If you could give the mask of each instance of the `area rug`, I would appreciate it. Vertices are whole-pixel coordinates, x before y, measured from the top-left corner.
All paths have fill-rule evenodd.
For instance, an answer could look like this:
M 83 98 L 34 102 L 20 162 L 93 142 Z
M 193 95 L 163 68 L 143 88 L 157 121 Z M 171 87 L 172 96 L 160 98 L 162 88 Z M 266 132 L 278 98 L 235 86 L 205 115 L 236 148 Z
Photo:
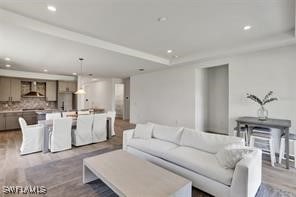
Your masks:
M 94 181 L 88 184 L 82 184 L 82 168 L 83 158 L 84 158 L 101 154 L 118 149 L 120 147 L 111 147 L 87 153 L 84 153 L 80 155 L 65 159 L 54 161 L 44 164 L 28 168 L 25 171 L 25 173 L 28 184 L 33 185 L 44 186 L 47 188 L 47 192 L 46 196 L 65 197 L 88 197 L 95 196 L 106 197 L 117 196 L 111 189 L 99 180 Z M 291 193 L 276 189 L 268 185 L 262 184 L 256 196 L 257 197 L 296 197 L 296 195 Z M 194 188 L 192 193 L 194 197 L 210 197 L 210 195 Z

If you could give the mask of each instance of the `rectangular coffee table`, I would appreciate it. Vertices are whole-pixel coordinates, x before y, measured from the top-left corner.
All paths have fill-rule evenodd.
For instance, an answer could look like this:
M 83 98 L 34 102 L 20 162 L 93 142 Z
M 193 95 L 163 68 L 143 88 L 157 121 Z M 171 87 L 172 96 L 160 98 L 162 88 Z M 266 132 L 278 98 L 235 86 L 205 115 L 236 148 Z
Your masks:
M 92 157 L 86 158 L 83 161 L 83 183 L 87 183 L 99 179 L 103 181 L 107 185 L 119 196 L 138 197 L 155 197 L 173 196 L 176 197 L 191 197 L 192 189 L 192 182 L 182 177 L 149 162 L 141 159 L 127 152 L 120 150 L 115 151 Z

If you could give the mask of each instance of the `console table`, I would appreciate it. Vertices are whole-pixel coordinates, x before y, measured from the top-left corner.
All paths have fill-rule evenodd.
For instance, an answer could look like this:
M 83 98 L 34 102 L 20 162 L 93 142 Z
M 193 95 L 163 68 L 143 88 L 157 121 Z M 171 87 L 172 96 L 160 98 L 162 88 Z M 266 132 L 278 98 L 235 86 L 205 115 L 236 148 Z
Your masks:
M 241 117 L 236 120 L 237 124 L 237 134 L 239 137 L 240 133 L 240 126 L 242 125 L 246 125 L 248 129 L 248 131 L 249 135 L 251 131 L 250 128 L 257 127 L 277 128 L 281 130 L 285 135 L 285 141 L 286 159 L 286 168 L 289 169 L 289 129 L 291 126 L 291 122 L 290 120 L 276 119 L 268 119 L 263 121 L 258 119 L 257 117 Z

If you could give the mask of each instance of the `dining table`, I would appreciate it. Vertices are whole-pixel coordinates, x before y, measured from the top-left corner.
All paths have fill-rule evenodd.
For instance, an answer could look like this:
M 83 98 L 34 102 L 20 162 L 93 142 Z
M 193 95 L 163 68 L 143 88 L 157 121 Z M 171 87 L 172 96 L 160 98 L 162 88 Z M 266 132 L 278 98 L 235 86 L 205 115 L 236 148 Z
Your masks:
M 38 124 L 43 125 L 44 130 L 43 131 L 43 136 L 42 151 L 43 153 L 47 153 L 50 152 L 49 147 L 49 137 L 51 130 L 53 126 L 53 120 L 51 119 L 47 119 L 49 120 L 38 120 Z M 106 132 L 107 139 L 111 138 L 112 123 L 111 118 L 112 117 L 107 117 L 106 122 Z M 72 119 L 72 128 L 76 128 L 77 122 L 77 116 L 73 116 Z
M 291 126 L 291 120 L 279 119 L 273 119 L 269 118 L 265 120 L 260 120 L 256 117 L 240 117 L 236 120 L 237 124 L 237 136 L 240 136 L 240 131 L 241 125 L 243 125 L 247 126 L 247 132 L 249 137 L 252 132 L 252 129 L 255 127 L 278 128 L 280 132 L 284 134 L 285 138 L 285 149 L 286 155 L 290 155 L 289 144 L 289 129 Z M 289 169 L 289 156 L 286 156 L 286 160 L 285 164 L 287 169 Z

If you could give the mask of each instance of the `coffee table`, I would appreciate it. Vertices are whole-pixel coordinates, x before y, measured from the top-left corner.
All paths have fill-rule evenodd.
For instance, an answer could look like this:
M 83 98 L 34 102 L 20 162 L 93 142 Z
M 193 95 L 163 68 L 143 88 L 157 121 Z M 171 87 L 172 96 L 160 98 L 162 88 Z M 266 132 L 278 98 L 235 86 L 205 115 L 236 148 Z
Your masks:
M 97 179 L 101 180 L 115 192 L 118 196 L 139 197 L 155 197 L 171 196 L 180 197 L 191 197 L 192 189 L 192 182 L 167 170 L 153 164 L 145 160 L 143 160 L 123 150 L 118 150 L 96 156 L 83 159 L 83 184 L 88 183 Z

